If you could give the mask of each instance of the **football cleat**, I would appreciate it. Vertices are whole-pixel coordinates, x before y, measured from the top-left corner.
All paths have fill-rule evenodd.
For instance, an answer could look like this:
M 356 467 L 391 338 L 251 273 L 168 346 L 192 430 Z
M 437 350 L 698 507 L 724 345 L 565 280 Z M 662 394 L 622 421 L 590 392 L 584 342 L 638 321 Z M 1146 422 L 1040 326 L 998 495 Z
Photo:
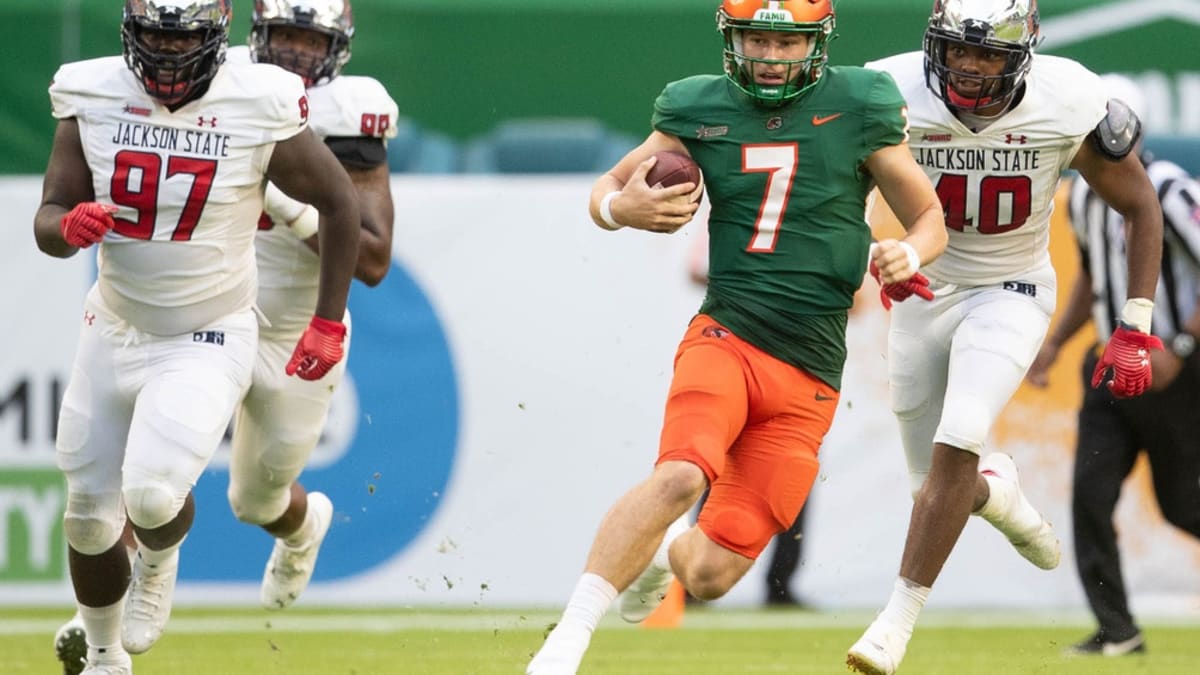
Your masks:
M 870 675 L 895 675 L 905 654 L 909 637 L 904 634 L 902 630 L 887 621 L 877 618 L 868 628 L 863 635 L 848 651 L 846 663 L 850 671 Z
M 1009 455 L 1002 453 L 991 453 L 980 462 L 980 472 L 987 479 L 991 494 L 978 514 L 1003 533 L 1013 546 L 1022 556 L 1041 569 L 1049 570 L 1057 567 L 1061 557 L 1060 543 L 1050 524 L 1027 500 L 1020 488 L 1016 465 Z
M 1145 640 L 1140 632 L 1125 640 L 1114 640 L 1105 635 L 1101 630 L 1086 639 L 1064 650 L 1064 654 L 1068 656 L 1093 656 L 1116 657 L 1132 654 L 1144 654 L 1146 650 Z
M 141 554 L 137 555 L 133 565 L 132 579 L 126 600 L 122 622 L 122 644 L 130 654 L 140 654 L 149 650 L 160 638 L 169 619 L 178 570 L 179 552 L 177 548 L 169 559 L 153 567 L 145 564 Z
M 63 664 L 63 675 L 80 675 L 87 664 L 87 654 L 86 631 L 83 625 L 81 616 L 78 611 L 71 619 L 60 627 L 56 633 L 54 641 L 54 649 L 56 658 Z
M 282 539 L 276 538 L 274 548 L 265 568 L 260 595 L 261 604 L 268 609 L 283 609 L 291 605 L 305 589 L 312 577 L 321 544 L 329 529 L 333 514 L 333 506 L 328 497 L 320 492 L 310 492 L 307 497 L 308 512 L 315 520 L 314 534 L 310 540 L 299 547 L 288 546 Z
M 80 675 L 133 675 L 131 655 L 124 651 L 103 651 L 90 648 L 88 652 L 87 666 Z

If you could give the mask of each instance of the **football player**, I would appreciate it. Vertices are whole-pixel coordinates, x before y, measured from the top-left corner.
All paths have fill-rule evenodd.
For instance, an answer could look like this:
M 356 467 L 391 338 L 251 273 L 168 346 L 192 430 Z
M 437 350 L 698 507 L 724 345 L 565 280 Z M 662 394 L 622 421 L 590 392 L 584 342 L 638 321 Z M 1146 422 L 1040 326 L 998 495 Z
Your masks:
M 235 414 L 228 495 L 234 514 L 244 522 L 261 526 L 276 539 L 265 570 L 260 595 L 264 607 L 277 610 L 289 606 L 304 590 L 312 576 L 319 548 L 332 520 L 333 508 L 326 494 L 306 491 L 297 480 L 317 443 L 328 416 L 331 399 L 344 374 L 344 361 L 316 382 L 284 377 L 279 370 L 318 297 L 320 258 L 318 216 L 314 207 L 287 196 L 273 184 L 267 186 L 265 212 L 255 241 L 259 279 L 258 305 L 264 317 L 251 387 Z M 391 264 L 393 209 L 385 142 L 394 135 L 398 108 L 380 83 L 369 77 L 342 75 L 340 71 L 350 58 L 354 24 L 349 0 L 263 0 L 254 4 L 248 48 L 231 49 L 231 60 L 274 64 L 301 77 L 307 88 L 311 129 L 334 153 L 354 183 L 360 209 L 360 239 L 355 276 L 369 286 L 380 284 Z M 343 317 L 349 346 L 350 316 Z
M 284 370 L 306 380 L 318 380 L 342 360 L 345 304 L 357 256 L 360 217 L 352 183 L 331 151 L 307 127 L 308 101 L 301 80 L 269 65 L 224 65 L 231 9 L 228 0 L 127 0 L 120 30 L 125 55 L 66 64 L 56 73 L 50 92 L 57 128 L 34 226 L 39 249 L 60 258 L 97 244 L 99 275 L 83 306 L 79 346 L 61 410 L 56 442 L 57 463 L 68 481 L 64 525 L 71 575 L 88 645 L 84 673 L 132 673 L 130 654 L 145 651 L 160 635 L 169 616 L 181 545 L 195 515 L 191 489 L 218 445 L 230 416 L 250 384 L 259 333 L 253 306 L 258 288 L 253 243 L 267 178 L 289 194 L 314 205 L 322 217 L 319 295 Z M 127 513 L 140 548 L 132 569 L 120 536 Z
M 827 66 L 827 47 L 834 34 L 835 18 L 831 0 L 787 0 L 763 4 L 726 0 L 718 7 L 717 24 L 724 38 L 725 75 L 701 75 L 670 83 L 656 100 L 650 136 L 595 182 L 588 205 L 598 227 L 670 233 L 687 223 L 698 208 L 687 195 L 697 186 L 689 182 L 654 190 L 644 180 L 658 151 L 687 153 L 702 169 L 710 201 L 708 292 L 677 351 L 656 464 L 649 478 L 621 497 L 602 522 L 582 574 L 560 620 L 526 670 L 531 675 L 575 674 L 600 618 L 620 592 L 620 613 L 627 621 L 642 621 L 658 606 L 674 576 L 695 597 L 708 601 L 723 595 L 749 570 L 770 539 L 793 523 L 817 475 L 819 447 L 837 408 L 844 360 L 847 313 L 871 259 L 885 283 L 903 284 L 939 254 L 947 241 L 941 209 L 932 186 L 908 150 L 905 104 L 889 75 L 861 68 Z M 864 203 L 876 184 L 908 231 L 904 240 L 882 240 L 869 255 L 870 231 L 864 219 Z M 707 487 L 711 490 L 695 527 L 687 524 L 687 512 Z
M 1109 99 L 1098 77 L 1074 61 L 1035 53 L 1040 27 L 1036 0 L 938 0 L 933 6 L 922 49 L 867 65 L 892 74 L 908 104 L 912 151 L 936 187 L 945 212 L 950 241 L 945 253 L 925 270 L 935 297 L 928 303 L 905 303 L 892 310 L 888 359 L 892 408 L 899 422 L 915 500 L 898 577 L 889 603 L 848 653 L 848 665 L 859 673 L 890 674 L 898 669 L 921 607 L 971 513 L 999 528 L 1021 555 L 1042 569 L 1058 566 L 1061 545 L 1051 527 L 1022 494 L 1012 458 L 997 452 L 982 456 L 989 430 L 1021 382 L 1046 334 L 1056 300 L 1056 282 L 1047 244 L 1053 199 L 1062 171 L 1074 168 L 1129 225 L 1127 299 L 1116 317 L 1120 321 L 1095 373 L 1118 398 L 1140 395 L 1150 384 L 1149 350 L 1161 346 L 1149 331 L 1162 245 L 1162 215 L 1155 191 L 1133 149 L 1141 126 L 1127 105 Z

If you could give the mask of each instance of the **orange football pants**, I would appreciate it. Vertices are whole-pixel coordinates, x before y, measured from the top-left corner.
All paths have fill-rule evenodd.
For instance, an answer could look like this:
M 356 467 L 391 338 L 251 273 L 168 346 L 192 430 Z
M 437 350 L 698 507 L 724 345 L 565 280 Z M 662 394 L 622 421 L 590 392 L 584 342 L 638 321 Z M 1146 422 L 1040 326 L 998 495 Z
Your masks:
M 757 558 L 774 535 L 790 527 L 807 498 L 818 471 L 818 450 L 836 412 L 840 392 L 803 370 L 779 360 L 737 337 L 706 314 L 694 317 L 676 353 L 673 379 L 669 392 L 657 463 L 676 460 L 691 462 L 703 470 L 710 482 L 710 494 L 699 516 L 698 526 L 713 542 L 749 558 Z

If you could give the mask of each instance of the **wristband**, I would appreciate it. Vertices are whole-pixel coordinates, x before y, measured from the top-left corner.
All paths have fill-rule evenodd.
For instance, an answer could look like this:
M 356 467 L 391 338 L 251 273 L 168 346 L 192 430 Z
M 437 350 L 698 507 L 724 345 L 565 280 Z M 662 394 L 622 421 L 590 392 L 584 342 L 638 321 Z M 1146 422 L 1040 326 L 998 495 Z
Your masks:
M 315 208 L 310 205 L 306 205 L 305 209 L 296 217 L 292 220 L 287 222 L 287 226 L 294 232 L 296 236 L 302 240 L 306 240 L 316 234 L 319 228 L 319 214 Z
M 609 230 L 616 230 L 625 226 L 615 221 L 612 214 L 611 207 L 612 200 L 622 193 L 619 191 L 612 191 L 605 195 L 600 202 L 599 211 L 600 216 L 603 221 Z
M 1154 303 L 1150 300 L 1143 298 L 1128 298 L 1121 312 L 1120 320 L 1143 333 L 1150 334 Z
M 912 245 L 904 241 L 898 241 L 899 246 L 903 248 L 907 257 L 912 273 L 916 273 L 920 269 L 921 263 L 920 257 Z

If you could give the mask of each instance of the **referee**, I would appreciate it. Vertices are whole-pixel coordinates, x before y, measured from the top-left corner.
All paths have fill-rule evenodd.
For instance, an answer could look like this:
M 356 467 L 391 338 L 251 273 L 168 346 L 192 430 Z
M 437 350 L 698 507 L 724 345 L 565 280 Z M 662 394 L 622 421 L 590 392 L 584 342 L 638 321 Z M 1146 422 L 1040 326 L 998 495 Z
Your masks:
M 1066 650 L 1069 654 L 1115 656 L 1146 651 L 1144 637 L 1130 613 L 1112 518 L 1122 485 L 1140 452 L 1145 450 L 1151 467 L 1155 494 L 1166 521 L 1200 539 L 1200 408 L 1200 354 L 1195 354 L 1200 327 L 1197 298 L 1200 293 L 1200 185 L 1178 165 L 1140 154 L 1159 197 L 1164 219 L 1162 266 L 1154 302 L 1153 331 L 1168 349 L 1150 351 L 1153 384 L 1144 396 L 1117 400 L 1105 387 L 1088 387 L 1102 344 L 1115 329 L 1111 321 L 1126 294 L 1125 241 L 1123 219 L 1078 178 L 1072 186 L 1068 211 L 1081 253 L 1081 271 L 1072 288 L 1071 297 L 1026 377 L 1034 386 L 1045 386 L 1047 370 L 1057 357 L 1060 347 L 1091 318 L 1100 343 L 1083 362 L 1084 398 L 1080 408 L 1072 493 L 1073 531 L 1077 569 L 1089 603 L 1099 625 L 1096 633 Z M 1137 114 L 1144 109 L 1141 93 L 1130 79 L 1109 74 L 1103 78 L 1112 98 L 1123 100 Z M 1140 140 L 1134 151 L 1142 152 Z

